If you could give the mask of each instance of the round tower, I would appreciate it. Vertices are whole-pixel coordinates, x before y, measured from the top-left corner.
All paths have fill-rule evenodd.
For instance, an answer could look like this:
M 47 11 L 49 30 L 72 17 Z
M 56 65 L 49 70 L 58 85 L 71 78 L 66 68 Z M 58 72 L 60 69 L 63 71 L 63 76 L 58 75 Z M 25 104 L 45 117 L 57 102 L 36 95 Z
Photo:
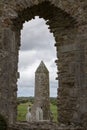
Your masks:
M 45 65 L 43 61 L 41 61 L 41 62 L 35 73 L 35 95 L 34 106 L 34 110 L 35 112 L 37 107 L 42 107 L 43 113 L 43 119 L 45 120 L 49 120 L 50 105 L 49 92 L 49 72 Z

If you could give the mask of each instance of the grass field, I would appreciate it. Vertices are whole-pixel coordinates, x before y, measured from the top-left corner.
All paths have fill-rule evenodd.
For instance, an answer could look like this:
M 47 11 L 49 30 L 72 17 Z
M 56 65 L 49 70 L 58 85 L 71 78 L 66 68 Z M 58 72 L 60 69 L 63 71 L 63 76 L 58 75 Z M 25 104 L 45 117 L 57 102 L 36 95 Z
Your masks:
M 20 121 L 25 121 L 26 119 L 27 108 L 29 103 L 24 103 L 19 105 L 18 106 L 18 113 L 17 120 Z M 54 120 L 55 121 L 57 121 L 57 109 L 56 105 L 51 104 L 50 107 L 51 111 L 53 112 Z

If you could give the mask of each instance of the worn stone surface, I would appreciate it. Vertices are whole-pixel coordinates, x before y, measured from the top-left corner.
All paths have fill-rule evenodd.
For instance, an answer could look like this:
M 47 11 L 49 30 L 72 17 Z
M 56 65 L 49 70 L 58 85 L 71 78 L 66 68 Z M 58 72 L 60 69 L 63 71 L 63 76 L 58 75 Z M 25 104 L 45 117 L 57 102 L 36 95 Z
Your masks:
M 35 99 L 34 97 L 34 103 L 32 109 L 33 120 L 36 120 L 36 111 L 37 107 L 41 107 L 40 108 L 42 107 L 43 113 L 43 120 L 49 120 L 50 118 L 50 102 L 49 95 L 50 97 L 49 92 L 49 72 L 43 61 L 41 61 L 41 62 L 37 69 L 36 68 L 35 77 L 35 97 L 34 95 Z
M 55 123 L 49 122 L 50 121 L 45 121 L 43 122 L 30 122 L 32 123 L 20 122 L 22 123 L 19 122 L 14 125 L 10 125 L 8 130 L 84 130 L 84 128 L 79 126 L 75 126 L 73 125 L 67 126 L 63 124 L 60 125 L 60 126 Z
M 68 125 L 74 123 L 75 125 L 84 126 L 85 130 L 87 127 L 87 0 L 77 0 L 79 1 L 73 0 L 0 0 L 0 113 L 6 117 L 9 123 L 10 124 L 15 122 L 16 121 L 17 111 L 17 85 L 18 71 L 18 53 L 20 45 L 20 31 L 22 28 L 24 22 L 27 21 L 31 20 L 33 18 L 38 15 L 39 17 L 43 18 L 47 21 L 46 24 L 49 25 L 50 32 L 52 32 L 54 36 L 55 40 L 55 44 L 57 53 L 57 60 L 55 61 L 57 65 L 57 71 L 58 75 L 57 79 L 59 80 L 58 97 L 58 119 L 59 123 L 67 124 Z

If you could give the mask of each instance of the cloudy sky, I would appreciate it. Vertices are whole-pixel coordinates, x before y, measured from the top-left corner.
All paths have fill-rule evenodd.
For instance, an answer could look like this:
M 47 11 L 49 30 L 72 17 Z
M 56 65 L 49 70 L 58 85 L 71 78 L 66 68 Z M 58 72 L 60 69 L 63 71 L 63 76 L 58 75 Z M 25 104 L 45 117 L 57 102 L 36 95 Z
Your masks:
M 28 22 L 25 22 L 23 26 L 23 30 L 21 32 L 21 46 L 19 54 L 19 67 L 20 77 L 18 81 L 18 96 L 34 96 L 35 78 L 35 72 L 41 61 L 42 60 L 43 60 L 49 71 L 50 77 L 50 96 L 52 97 L 56 97 L 57 95 L 57 88 L 58 84 L 56 80 L 55 79 L 57 76 L 56 71 L 57 73 L 57 68 L 55 63 L 56 55 L 56 48 L 54 46 L 55 41 L 52 33 L 49 32 L 48 27 L 45 23 L 45 20 L 37 17 L 34 17 L 36 18 Z

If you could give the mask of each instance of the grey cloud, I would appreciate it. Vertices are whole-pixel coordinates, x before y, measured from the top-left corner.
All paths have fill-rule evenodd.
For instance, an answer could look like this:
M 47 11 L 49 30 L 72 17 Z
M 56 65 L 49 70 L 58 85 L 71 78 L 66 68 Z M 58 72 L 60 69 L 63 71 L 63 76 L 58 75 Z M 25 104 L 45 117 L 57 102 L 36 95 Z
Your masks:
M 32 80 L 27 80 L 29 81 L 25 82 L 20 83 L 19 81 L 18 86 L 22 88 L 29 87 L 27 88 L 33 87 L 34 89 L 34 83 L 33 85 Z
M 22 38 L 21 43 L 22 41 L 21 49 L 22 51 L 33 50 L 33 49 L 40 50 L 40 49 L 42 50 L 46 49 L 50 49 L 51 44 L 55 45 L 54 44 L 55 42 L 54 38 L 47 28 L 48 28 L 45 24 L 45 22 L 43 21 L 38 23 L 38 19 L 35 23 L 34 21 L 32 26 L 32 23 L 28 24 L 27 22 L 26 28 L 25 26 L 24 31 L 22 31 L 21 36 Z
M 19 65 L 20 69 L 27 68 L 25 67 L 30 66 L 34 64 L 36 63 L 34 62 L 41 61 L 42 60 L 46 62 L 50 62 L 52 64 L 49 66 L 53 67 L 57 66 L 56 65 L 54 61 L 55 61 L 56 57 L 55 54 L 56 56 L 55 52 L 56 51 L 52 49 L 52 53 L 51 50 L 51 49 L 47 50 L 42 50 L 36 51 L 38 50 L 26 51 L 20 51 L 19 61 Z
M 34 50 L 32 49 L 39 50 L 44 50 L 48 49 L 46 50 L 50 49 L 50 45 L 51 46 L 50 44 L 54 43 L 52 44 L 54 45 L 55 42 L 54 42 L 53 38 L 42 36 L 42 34 L 37 34 L 39 35 L 35 36 L 32 34 L 32 36 L 29 36 L 24 39 L 22 43 L 21 50 L 23 51 Z M 46 34 L 45 33 L 45 35 L 46 35 Z M 53 47 L 54 47 L 54 46 L 53 46 Z
M 27 51 L 20 51 L 19 56 L 19 67 L 20 71 L 22 69 L 24 69 L 29 66 L 33 66 L 33 65 L 37 60 L 35 56 L 37 52 L 35 51 L 30 52 L 32 51 L 27 52 L 29 51 L 25 52 Z
M 55 80 L 50 82 L 50 87 L 53 88 L 58 88 L 58 81 Z

